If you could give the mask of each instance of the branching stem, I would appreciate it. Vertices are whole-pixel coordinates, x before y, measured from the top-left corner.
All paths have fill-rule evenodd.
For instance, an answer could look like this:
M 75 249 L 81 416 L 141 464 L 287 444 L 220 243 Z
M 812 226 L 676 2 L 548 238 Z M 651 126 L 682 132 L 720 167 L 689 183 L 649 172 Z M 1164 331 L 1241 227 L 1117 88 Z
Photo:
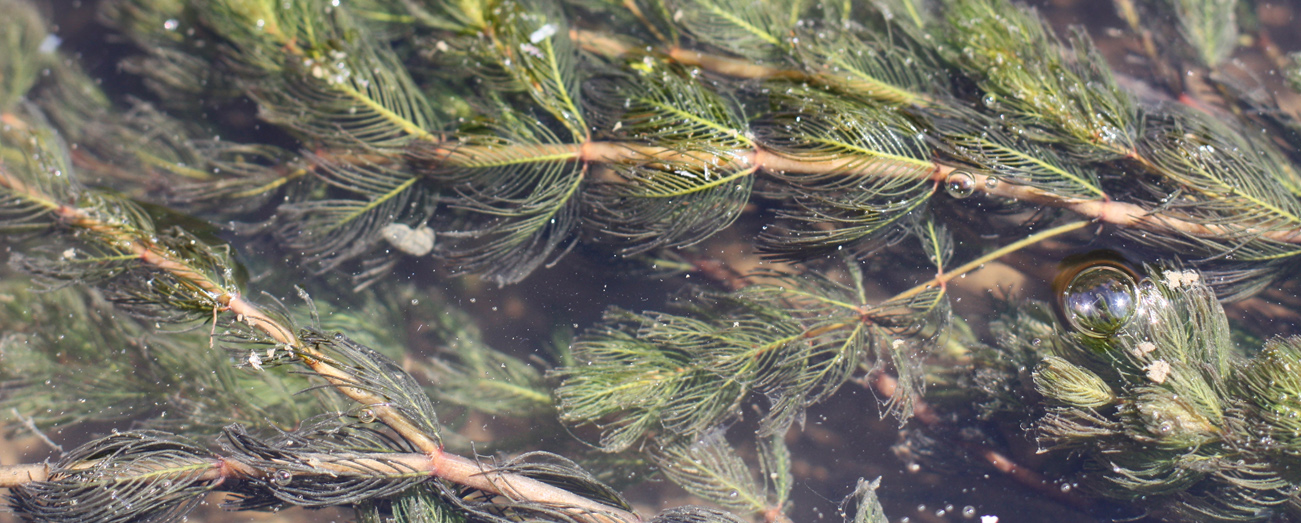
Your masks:
M 861 158 L 849 156 L 825 160 L 809 160 L 796 158 L 758 146 L 748 150 L 737 150 L 728 155 L 729 164 L 718 166 L 716 153 L 703 151 L 686 151 L 631 142 L 594 141 L 578 144 L 518 145 L 517 150 L 505 154 L 517 158 L 533 158 L 615 164 L 636 164 L 650 167 L 687 164 L 708 165 L 712 168 L 759 169 L 770 172 L 808 174 L 851 173 L 862 164 Z M 991 182 L 991 176 L 977 172 L 969 172 L 976 190 L 990 196 L 1068 210 L 1092 221 L 1128 229 L 1136 229 L 1166 234 L 1177 233 L 1199 238 L 1260 238 L 1282 243 L 1301 244 L 1301 229 L 1272 230 L 1258 229 L 1248 225 L 1200 223 L 1154 212 L 1136 204 L 1107 199 L 1089 199 L 1065 197 L 1043 189 L 999 179 Z M 449 144 L 433 146 L 432 156 L 447 165 L 475 167 L 474 159 L 481 156 L 503 156 L 503 146 L 485 147 Z M 872 173 L 879 176 L 917 176 L 917 169 L 901 164 L 899 168 L 892 169 L 873 164 Z M 940 183 L 959 168 L 934 162 L 933 167 L 926 175 Z
M 571 508 L 579 519 L 592 523 L 640 523 L 640 516 L 613 508 L 538 481 L 514 474 L 497 472 L 472 460 L 445 453 L 439 441 L 419 428 L 412 420 L 388 404 L 386 399 L 369 391 L 352 386 L 357 380 L 344 370 L 328 364 L 326 355 L 312 345 L 303 343 L 290 328 L 245 299 L 235 290 L 224 288 L 199 270 L 125 227 L 98 220 L 85 210 L 74 206 L 57 203 L 54 198 L 23 182 L 0 165 L 0 187 L 48 208 L 67 225 L 94 233 L 104 243 L 127 251 L 146 264 L 170 274 L 221 306 L 223 312 L 228 312 L 280 343 L 292 348 L 308 367 L 349 398 L 371 409 L 377 418 L 421 451 L 431 474 L 449 481 L 513 499 L 522 499 Z M 0 472 L 0 482 L 7 478 L 37 477 L 40 469 L 29 468 Z

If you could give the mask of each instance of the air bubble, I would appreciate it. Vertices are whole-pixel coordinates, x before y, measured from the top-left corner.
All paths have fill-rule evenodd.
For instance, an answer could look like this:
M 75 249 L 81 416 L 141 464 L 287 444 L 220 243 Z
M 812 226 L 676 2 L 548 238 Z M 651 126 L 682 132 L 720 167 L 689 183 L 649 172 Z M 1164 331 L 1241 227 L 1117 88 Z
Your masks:
M 1062 310 L 1069 323 L 1081 333 L 1094 337 L 1104 337 L 1112 335 L 1126 325 L 1134 317 L 1137 307 L 1137 294 L 1135 281 L 1128 273 L 1109 265 L 1098 265 L 1081 270 L 1065 288 L 1061 297 Z
M 281 470 L 275 470 L 271 475 L 271 481 L 277 485 L 281 486 L 285 486 L 289 485 L 293 478 L 293 473 L 287 470 L 279 469 Z
M 948 194 L 955 199 L 963 199 L 968 197 L 975 193 L 976 183 L 974 177 L 969 173 L 965 171 L 955 170 L 946 178 L 945 185 L 945 189 Z
M 986 189 L 991 190 L 995 189 L 999 185 L 1000 181 L 997 177 L 990 176 L 985 179 L 985 185 Z
M 358 415 L 358 420 L 362 423 L 372 423 L 376 421 L 376 415 L 372 409 L 367 408 L 361 411 Z

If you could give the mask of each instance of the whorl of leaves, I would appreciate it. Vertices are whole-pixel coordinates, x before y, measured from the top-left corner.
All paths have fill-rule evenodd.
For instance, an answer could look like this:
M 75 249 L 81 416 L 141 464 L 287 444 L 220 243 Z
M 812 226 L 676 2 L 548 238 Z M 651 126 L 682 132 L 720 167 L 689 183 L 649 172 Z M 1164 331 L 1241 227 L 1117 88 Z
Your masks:
M 611 509 L 630 510 L 630 505 L 618 492 L 596 479 L 575 463 L 561 456 L 545 452 L 528 452 L 509 460 L 496 464 L 482 464 L 489 475 L 496 473 L 506 473 L 548 484 L 579 495 Z M 578 523 L 590 517 L 602 518 L 599 508 L 584 510 L 514 498 L 507 487 L 501 497 L 495 497 L 477 489 L 467 488 L 456 489 L 439 483 L 443 498 L 472 518 L 493 523 L 508 523 L 521 519 L 554 523 Z
M 756 481 L 751 469 L 726 440 L 724 430 L 720 428 L 694 441 L 681 439 L 669 441 L 659 441 L 659 447 L 651 450 L 651 457 L 666 477 L 689 492 L 738 514 L 762 514 L 775 507 L 783 506 L 789 493 L 783 491 L 782 482 L 790 479 L 789 463 L 780 463 L 785 444 L 778 443 L 782 450 L 776 452 L 770 447 L 764 448 L 764 469 L 771 471 L 771 476 L 765 476 L 763 481 Z
M 282 433 L 266 439 L 256 437 L 239 425 L 228 426 L 223 433 L 222 446 L 234 459 L 263 471 L 264 475 L 246 479 L 249 485 L 238 491 L 239 497 L 226 504 L 235 511 L 285 506 L 323 507 L 353 504 L 393 495 L 430 480 L 430 471 L 416 468 L 405 462 L 385 458 L 385 454 L 412 452 L 403 442 L 374 429 L 339 424 L 338 420 L 327 417 L 297 431 Z
M 440 428 L 433 404 L 419 383 L 396 362 L 371 348 L 356 343 L 340 332 L 330 336 L 310 329 L 304 329 L 298 337 L 303 343 L 311 346 L 324 355 L 328 364 L 344 371 L 350 376 L 344 386 L 357 388 L 385 398 L 385 405 L 399 412 L 414 423 L 426 436 L 437 438 Z M 308 354 L 301 357 L 313 357 Z
M 117 434 L 89 442 L 69 452 L 50 468 L 49 480 L 30 483 L 10 491 L 10 503 L 14 510 L 34 520 L 52 522 L 74 522 L 97 521 L 112 523 L 171 521 L 182 519 L 216 484 L 204 475 L 219 467 L 216 456 L 171 434 L 151 431 L 140 431 Z
M 911 414 L 910 402 L 921 389 L 919 364 L 937 340 L 918 331 L 922 325 L 944 325 L 947 321 L 947 304 L 933 290 L 910 298 L 869 305 L 856 269 L 852 269 L 849 286 L 817 275 L 799 277 L 772 273 L 773 283 L 752 286 L 731 294 L 699 293 L 685 315 L 649 312 L 638 314 L 617 309 L 608 310 L 604 323 L 581 336 L 573 346 L 573 358 L 579 364 L 557 371 L 563 382 L 556 390 L 563 421 L 601 428 L 600 446 L 607 451 L 623 450 L 647 435 L 694 440 L 740 415 L 742 406 L 754 393 L 766 397 L 770 403 L 760 424 L 760 435 L 779 434 L 803 419 L 804 409 L 829 397 L 855 373 L 893 365 L 902 384 L 890 403 L 902 419 Z
M 1226 317 L 1201 273 L 1170 267 L 1148 269 L 1149 277 L 1135 287 L 1135 316 L 1116 334 L 1100 338 L 1061 330 L 1038 350 L 1044 358 L 1033 378 L 1037 389 L 1049 400 L 1049 409 L 1035 424 L 1041 443 L 1051 448 L 1067 448 L 1086 456 L 1087 485 L 1108 496 L 1127 499 L 1144 495 L 1154 511 L 1168 518 L 1227 521 L 1262 521 L 1289 509 L 1296 488 L 1289 469 L 1296 466 L 1294 399 L 1298 383 L 1282 370 L 1296 360 L 1295 340 L 1275 340 L 1261 354 L 1249 357 L 1234 346 Z
M 742 520 L 731 514 L 717 509 L 695 506 L 683 506 L 666 510 L 656 515 L 648 523 L 740 523 Z

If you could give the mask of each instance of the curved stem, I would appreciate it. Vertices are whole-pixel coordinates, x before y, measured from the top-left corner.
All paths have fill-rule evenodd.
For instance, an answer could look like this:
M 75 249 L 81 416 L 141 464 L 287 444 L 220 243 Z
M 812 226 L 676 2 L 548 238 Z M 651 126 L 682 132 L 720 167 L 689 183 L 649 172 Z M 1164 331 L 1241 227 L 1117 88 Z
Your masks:
M 172 253 L 122 225 L 100 221 L 85 210 L 74 206 L 57 204 L 55 198 L 20 180 L 0 166 L 0 187 L 29 200 L 41 203 L 66 224 L 74 228 L 97 233 L 92 236 L 104 244 L 126 251 L 143 263 L 168 273 L 191 286 L 205 299 L 209 299 L 220 305 L 220 311 L 234 314 L 237 319 L 261 331 L 275 341 L 290 347 L 302 356 L 302 361 L 337 390 L 354 401 L 370 408 L 377 418 L 421 451 L 430 464 L 431 474 L 450 481 L 508 497 L 572 508 L 576 518 L 591 523 L 638 523 L 641 519 L 637 515 L 601 504 L 559 488 L 518 475 L 496 472 L 469 459 L 445 453 L 437 437 L 422 430 L 407 416 L 391 406 L 384 397 L 353 385 L 358 381 L 347 372 L 329 364 L 325 354 L 315 347 L 300 340 L 289 326 L 269 315 L 240 295 L 238 291 L 226 288 Z M 19 469 L 15 474 L 35 474 L 34 469 Z M 0 480 L 9 476 L 0 473 Z

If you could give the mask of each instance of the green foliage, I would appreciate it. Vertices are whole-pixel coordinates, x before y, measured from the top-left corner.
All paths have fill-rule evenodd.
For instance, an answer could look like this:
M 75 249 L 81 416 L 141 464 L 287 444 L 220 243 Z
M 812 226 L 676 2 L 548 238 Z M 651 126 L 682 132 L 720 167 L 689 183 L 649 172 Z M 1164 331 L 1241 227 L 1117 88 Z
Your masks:
M 160 233 L 162 223 L 178 218 L 72 182 L 72 172 L 54 171 L 61 144 L 36 117 L 28 117 L 14 134 L 27 134 L 22 140 L 5 140 L 6 150 L 23 150 L 14 169 L 0 169 L 0 180 L 15 218 L 75 246 L 55 255 L 56 244 L 40 257 L 14 257 L 14 266 L 53 284 L 94 284 L 115 306 L 86 307 L 77 295 L 53 316 L 78 326 L 52 339 L 40 335 L 7 337 L 3 347 L 32 340 L 24 379 L 70 376 L 57 359 L 65 356 L 63 340 L 74 346 L 98 345 L 95 357 L 104 356 L 103 347 L 134 343 L 144 330 L 132 321 L 114 319 L 112 309 L 148 320 L 159 330 L 163 324 L 194 328 L 211 321 L 210 350 L 219 339 L 255 372 L 289 365 L 307 367 L 319 382 L 307 391 L 329 391 L 360 404 L 346 411 L 324 412 L 309 420 L 294 419 L 296 405 L 269 417 L 302 424 L 273 438 L 257 437 L 238 424 L 225 426 L 221 458 L 183 442 L 178 434 L 139 432 L 90 442 L 67 454 L 59 463 L 26 471 L 27 481 L 14 485 L 13 506 L 43 521 L 82 521 L 104 512 L 121 521 L 184 516 L 206 492 L 222 487 L 239 495 L 228 507 L 239 510 L 294 506 L 317 507 L 355 504 L 391 496 L 440 477 L 486 494 L 502 494 L 501 481 L 516 498 L 505 508 L 497 501 L 467 503 L 438 483 L 439 500 L 478 515 L 527 514 L 537 520 L 575 522 L 575 510 L 621 519 L 632 517 L 619 497 L 568 461 L 558 466 L 535 466 L 513 462 L 496 468 L 445 455 L 438 440 L 440 429 L 432 403 L 419 383 L 393 360 L 338 333 L 328 337 L 309 327 L 295 333 L 288 312 L 268 314 L 244 300 L 238 288 L 237 268 L 228 250 L 175 225 Z M 224 415 L 244 420 L 285 400 L 284 387 L 303 386 L 301 379 L 277 383 L 283 372 L 267 386 L 244 387 L 224 364 L 176 354 L 173 349 L 135 354 L 135 365 L 146 385 L 125 378 L 126 357 L 96 380 L 67 387 L 70 392 L 97 396 L 97 402 L 124 398 L 116 387 L 126 386 L 126 398 L 142 404 L 151 390 L 196 395 L 195 399 L 175 398 L 168 406 L 184 409 L 218 406 L 215 411 L 168 423 L 165 410 L 154 422 L 201 434 Z M 73 423 L 120 416 L 123 412 L 90 412 L 45 404 L 73 398 L 46 395 L 35 401 L 5 396 L 26 428 L 40 431 L 34 416 L 44 407 L 41 424 Z M 213 384 L 227 394 L 258 393 L 257 400 L 202 399 Z M 312 322 L 319 323 L 318 311 L 300 288 Z M 12 390 L 33 391 L 31 384 L 15 383 Z M 168 377 L 149 383 L 149 370 Z M 82 257 L 82 248 L 109 255 Z M 550 486 L 559 478 L 569 478 L 570 484 Z M 188 379 L 186 371 L 212 375 Z M 195 371 L 194 365 L 226 368 Z M 19 318 L 12 327 L 30 329 Z M 366 427 L 380 420 L 384 428 Z
M 5 19 L 0 27 L 3 40 L 0 44 L 6 51 L 0 59 L 0 107 L 10 108 L 23 97 L 37 80 L 41 68 L 47 65 L 53 53 L 41 48 L 46 35 L 45 23 L 35 10 L 28 8 L 27 4 L 19 0 L 6 0 L 0 7 L 4 11 L 13 15 Z
M 1125 499 L 1144 498 L 1155 513 L 1171 518 L 1224 521 L 1263 521 L 1278 513 L 1291 513 L 1295 422 L 1290 414 L 1297 381 L 1283 375 L 1296 356 L 1295 339 L 1272 340 L 1260 354 L 1247 355 L 1233 343 L 1225 314 L 1198 272 L 1173 268 L 1152 268 L 1137 288 L 1138 313 L 1113 335 L 1101 338 L 1061 329 L 1034 346 L 1043 359 L 1034 373 L 1032 382 L 1050 406 L 1034 421 L 1041 446 L 1082 453 L 1088 463 L 1079 480 L 1104 495 Z M 1004 344 L 995 348 L 1010 357 L 1020 350 L 1009 327 L 1024 329 L 1039 320 L 1008 316 L 998 327 Z
M 772 115 L 758 131 L 764 137 L 765 147 L 786 158 L 803 162 L 829 164 L 828 168 L 814 172 L 785 172 L 772 175 L 788 184 L 772 191 L 771 197 L 793 203 L 790 209 L 778 212 L 785 221 L 761 235 L 760 244 L 774 254 L 794 258 L 806 257 L 813 253 L 849 247 L 864 248 L 864 243 L 889 240 L 901 220 L 920 211 L 935 193 L 936 186 L 928 175 L 934 168 L 929 159 L 933 154 L 931 147 L 913 124 L 890 110 L 850 103 L 846 100 L 805 91 L 778 98 L 783 110 Z M 836 224 L 828 230 L 826 223 Z
M 693 445 L 717 427 L 739 418 L 742 405 L 756 393 L 770 399 L 758 433 L 783 435 L 793 423 L 802 421 L 805 408 L 826 399 L 857 372 L 868 372 L 892 363 L 902 385 L 891 401 L 902 418 L 911 415 L 911 402 L 921 391 L 920 356 L 934 348 L 938 340 L 916 332 L 921 324 L 942 325 L 948 318 L 947 302 L 932 295 L 887 301 L 878 305 L 869 304 L 856 269 L 850 287 L 824 278 L 801 278 L 774 274 L 772 283 L 754 285 L 730 295 L 703 293 L 695 297 L 687 315 L 610 310 L 603 325 L 583 334 L 572 347 L 576 365 L 557 372 L 564 381 L 556 390 L 562 420 L 601 428 L 600 446 L 607 451 L 625 450 L 649 434 L 666 443 L 680 438 Z
M 613 457 L 574 456 L 585 463 L 653 463 L 662 476 L 722 508 L 780 523 L 789 517 L 797 460 L 782 438 L 848 384 L 871 387 L 902 424 L 914 417 L 943 444 L 1006 469 L 997 425 L 1032 426 L 1042 446 L 1079 456 L 1048 471 L 1078 475 L 1089 490 L 1168 519 L 1258 520 L 1301 513 L 1296 484 L 1301 341 L 1275 338 L 1259 353 L 1239 349 L 1218 300 L 1242 300 L 1293 276 L 1301 243 L 1301 124 L 1271 97 L 1224 74 L 1241 40 L 1243 7 L 1230 0 L 1116 2 L 1153 72 L 1137 80 L 1117 76 L 1084 28 L 1061 37 L 1031 9 L 1008 0 L 749 1 L 745 0 L 201 0 L 104 0 L 99 8 L 111 40 L 133 48 L 117 66 L 131 80 L 108 87 L 51 47 L 44 22 L 26 2 L 1 1 L 0 68 L 0 225 L 11 270 L 0 290 L 1 405 L 15 413 L 13 427 L 35 431 L 126 419 L 147 429 L 90 441 L 13 490 L 14 507 L 35 519 L 76 521 L 109 512 L 122 521 L 180 517 L 210 490 L 231 491 L 231 509 L 354 506 L 361 521 L 632 523 L 640 520 L 618 492 L 602 483 L 619 464 L 593 474 L 559 455 L 533 452 L 555 416 Z M 488 346 L 469 316 L 445 306 L 443 275 L 456 276 L 446 296 L 475 296 L 481 280 L 501 286 L 522 282 L 569 256 L 600 260 L 598 276 L 643 277 L 646 266 L 703 276 L 673 303 L 613 306 L 550 363 Z M 1058 307 L 1008 300 L 991 323 L 952 317 L 948 285 L 983 265 L 1047 239 L 1061 252 L 1096 243 L 1157 264 L 1147 278 L 1109 286 L 1057 288 Z M 512 459 L 446 454 L 461 439 L 435 412 L 450 406 L 467 419 L 519 418 L 539 431 L 486 444 L 522 454 Z M 841 510 L 856 523 L 884 521 L 874 482 L 861 482 Z M 724 523 L 736 517 L 713 509 L 677 508 L 650 521 Z M 1203 79 L 1221 98 L 1207 98 L 1168 71 Z M 303 298 L 293 306 L 252 296 L 256 288 Z M 740 273 L 753 253 L 780 268 Z M 408 351 L 433 344 L 433 357 Z
M 762 513 L 772 506 L 781 506 L 784 499 L 770 500 L 767 485 L 756 482 L 750 469 L 729 444 L 720 430 L 705 435 L 695 442 L 670 442 L 654 452 L 653 459 L 667 477 L 693 494 L 740 514 Z M 783 474 L 789 478 L 789 469 Z
M 846 32 L 811 32 L 802 36 L 808 40 L 798 48 L 801 60 L 810 65 L 815 78 L 843 93 L 893 105 L 906 105 L 926 106 L 931 104 L 930 96 L 944 91 L 946 80 L 943 70 L 934 66 L 935 58 L 930 50 L 899 35 L 890 39 L 872 34 L 857 34 Z
M 250 352 L 232 353 L 209 345 L 207 331 L 157 335 L 139 322 L 114 313 L 114 307 L 99 293 L 69 287 L 42 294 L 9 281 L 5 286 L 0 327 L 7 333 L 0 341 L 0 352 L 7 363 L 1 376 L 7 390 L 0 402 L 0 411 L 21 413 L 20 418 L 7 420 L 15 430 L 28 421 L 41 428 L 64 429 L 86 422 L 106 422 L 145 417 L 144 425 L 153 428 L 199 434 L 217 432 L 221 427 L 251 417 L 287 430 L 324 409 L 340 408 L 324 395 L 294 398 L 293 394 L 311 383 L 277 368 L 258 375 L 231 365 L 231 359 L 244 360 Z M 113 358 L 103 359 L 106 350 L 119 353 Z M 213 394 L 229 390 L 238 394 Z
M 1194 50 L 1202 63 L 1209 66 L 1219 65 L 1228 57 L 1238 44 L 1239 31 L 1236 16 L 1239 3 L 1235 0 L 1170 0 L 1171 6 L 1178 20 L 1181 35 Z
M 847 497 L 841 504 L 841 511 L 846 522 L 851 521 L 848 506 L 853 505 L 855 509 L 852 518 L 852 523 L 884 523 L 888 520 L 877 496 L 876 491 L 880 486 L 880 478 L 869 482 L 860 478 L 854 493 Z
M 975 189 L 1000 196 L 999 179 L 1039 190 L 1034 203 L 1080 211 L 1079 200 L 1126 200 L 1148 213 L 1171 213 L 1176 222 L 1112 220 L 1126 233 L 1169 252 L 1202 242 L 1199 264 L 1234 274 L 1223 284 L 1244 296 L 1267 283 L 1278 268 L 1272 239 L 1250 240 L 1271 253 L 1221 263 L 1243 236 L 1271 232 L 1276 222 L 1246 224 L 1243 232 L 1197 229 L 1212 218 L 1183 214 L 1161 201 L 1185 196 L 1183 166 L 1161 157 L 1179 138 L 1148 138 L 1144 121 L 1168 121 L 1176 127 L 1200 126 L 1198 117 L 1159 107 L 1139 107 L 1117 84 L 1088 37 L 1079 32 L 1066 45 L 1030 11 L 1001 0 L 970 0 L 938 6 L 920 2 L 808 5 L 802 2 L 584 3 L 582 9 L 646 25 L 651 46 L 624 43 L 587 28 L 571 28 L 566 6 L 550 2 L 474 1 L 321 6 L 313 3 L 207 2 L 189 6 L 123 0 L 111 3 L 106 15 L 152 54 L 143 61 L 173 63 L 139 70 L 147 82 L 170 86 L 186 60 L 205 65 L 206 97 L 251 96 L 263 118 L 294 134 L 311 153 L 301 159 L 261 144 L 241 144 L 150 155 L 150 163 L 200 181 L 172 194 L 177 202 L 205 201 L 209 209 L 239 210 L 285 196 L 265 230 L 322 270 L 351 269 L 363 284 L 408 253 L 384 241 L 387 227 L 429 228 L 437 239 L 430 253 L 452 272 L 479 274 L 501 284 L 515 283 L 593 239 L 626 256 L 701 243 L 740 218 L 749 204 L 773 207 L 760 244 L 775 257 L 802 261 L 842 247 L 866 254 L 907 234 L 903 216 L 933 213 L 934 183 L 956 164 L 970 163 L 995 181 Z M 1275 170 L 1284 186 L 1296 191 L 1293 171 L 1276 151 L 1231 127 L 1212 130 L 1208 142 L 1240 142 L 1246 168 Z M 1152 199 L 1128 197 L 1135 174 L 1099 178 L 1115 160 L 1152 180 Z M 433 46 L 422 53 L 389 36 L 396 21 L 414 22 L 402 35 Z M 170 134 L 184 144 L 211 132 L 188 125 Z M 730 85 L 701 74 L 702 69 L 756 80 Z M 169 88 L 168 108 L 187 95 Z M 1172 9 L 1194 24 L 1189 6 Z M 844 23 L 866 12 L 867 26 Z M 975 96 L 961 86 L 977 83 Z
M 1293 66 L 1285 71 L 1287 81 L 1294 91 L 1301 91 L 1301 53 L 1293 53 L 1290 57 Z
M 429 391 L 437 400 L 473 409 L 483 413 L 527 418 L 532 417 L 554 416 L 549 384 L 540 370 L 534 365 L 492 348 L 483 342 L 471 318 L 465 314 L 451 310 L 435 317 L 439 320 L 437 337 L 444 342 L 437 355 L 429 360 L 422 373 L 434 387 Z
M 716 47 L 738 55 L 753 59 L 761 59 L 785 54 L 792 46 L 787 37 L 804 14 L 807 3 L 800 0 L 784 0 L 758 3 L 729 2 L 714 0 L 688 0 L 669 4 L 674 17 L 679 19 L 682 31 L 702 43 Z
M 212 454 L 190 442 L 166 433 L 141 431 L 113 435 L 91 442 L 68 453 L 55 465 L 51 480 L 30 485 L 11 493 L 11 504 L 17 510 L 39 521 L 87 521 L 126 522 L 149 518 L 181 518 L 211 490 L 212 482 L 202 480 L 202 473 L 211 467 Z
M 1131 155 L 1138 133 L 1135 103 L 1116 84 L 1106 64 L 1083 32 L 1072 35 L 1069 45 L 1064 44 L 1039 21 L 1034 12 L 1002 0 L 955 1 L 948 13 L 949 35 L 947 58 L 973 75 L 985 93 L 983 103 L 1015 117 L 1016 127 L 1034 140 L 1064 144 L 1074 154 L 1091 159 L 1109 159 Z

